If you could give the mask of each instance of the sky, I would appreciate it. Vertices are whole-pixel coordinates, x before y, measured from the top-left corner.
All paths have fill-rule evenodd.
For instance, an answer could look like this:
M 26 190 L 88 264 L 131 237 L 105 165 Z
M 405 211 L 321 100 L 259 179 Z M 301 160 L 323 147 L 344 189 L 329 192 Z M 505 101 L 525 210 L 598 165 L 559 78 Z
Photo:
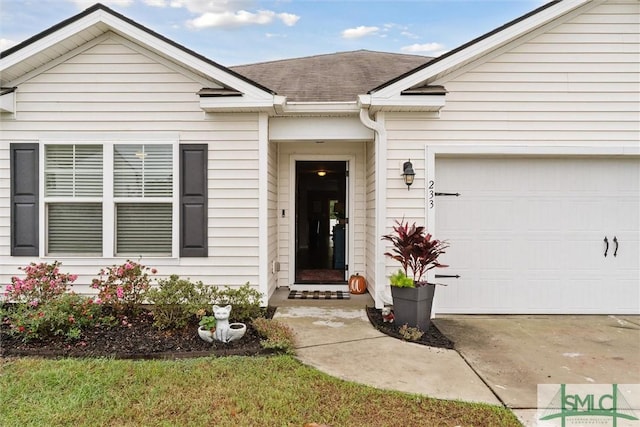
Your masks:
M 494 29 L 544 4 L 544 0 L 103 0 L 101 3 L 160 34 L 224 66 L 229 66 L 363 49 L 375 51 L 433 56 L 438 56 Z M 97 0 L 0 0 L 0 50 L 4 50 L 90 7 Z

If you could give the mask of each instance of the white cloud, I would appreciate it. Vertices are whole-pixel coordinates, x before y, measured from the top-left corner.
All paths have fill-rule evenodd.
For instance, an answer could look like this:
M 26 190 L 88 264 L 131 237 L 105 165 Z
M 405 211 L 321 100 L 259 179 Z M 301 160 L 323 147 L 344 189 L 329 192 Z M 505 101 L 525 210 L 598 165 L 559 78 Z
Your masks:
M 437 56 L 445 52 L 443 44 L 432 42 L 434 43 L 414 44 L 402 47 L 401 51 L 409 53 L 428 53 L 432 55 Z
M 251 8 L 251 7 L 254 2 L 250 0 L 170 0 L 170 6 L 176 8 L 184 7 L 189 11 L 196 14 L 217 13 L 232 12 Z
M 159 7 L 163 8 L 168 6 L 169 5 L 166 0 L 143 0 L 143 3 L 148 6 L 155 7 Z
M 408 31 L 403 31 L 402 30 L 401 35 L 404 36 L 408 38 L 415 39 L 420 38 L 417 35 L 412 33 Z
M 103 0 L 99 2 L 106 6 L 113 7 L 120 7 L 124 8 L 130 6 L 133 2 L 133 0 Z M 94 0 L 71 0 L 77 7 L 81 9 L 85 9 L 90 7 L 97 2 Z
M 278 19 L 288 26 L 292 26 L 298 21 L 299 17 L 291 14 L 283 13 L 277 14 L 273 11 L 263 10 L 254 13 L 243 10 L 238 11 L 210 12 L 205 13 L 187 23 L 189 27 L 199 29 L 201 28 L 216 27 L 230 28 L 256 24 L 261 25 L 271 24 L 274 20 Z
M 3 51 L 11 47 L 17 43 L 15 41 L 3 38 L 0 38 L 0 51 Z
M 287 13 L 281 13 L 277 15 L 279 19 L 281 19 L 283 23 L 287 26 L 291 26 L 295 25 L 300 18 L 299 16 L 293 14 Z
M 373 35 L 378 34 L 379 28 L 374 26 L 357 26 L 359 27 L 347 29 L 342 32 L 342 38 L 359 38 Z

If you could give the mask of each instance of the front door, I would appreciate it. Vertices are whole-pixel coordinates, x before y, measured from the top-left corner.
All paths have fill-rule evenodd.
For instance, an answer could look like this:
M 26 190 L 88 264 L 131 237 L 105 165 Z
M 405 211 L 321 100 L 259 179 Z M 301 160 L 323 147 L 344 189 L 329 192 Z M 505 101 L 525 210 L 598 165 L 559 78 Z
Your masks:
M 347 244 L 348 220 L 346 216 L 347 208 L 347 161 L 296 161 L 296 233 L 295 283 L 344 283 L 347 269 Z

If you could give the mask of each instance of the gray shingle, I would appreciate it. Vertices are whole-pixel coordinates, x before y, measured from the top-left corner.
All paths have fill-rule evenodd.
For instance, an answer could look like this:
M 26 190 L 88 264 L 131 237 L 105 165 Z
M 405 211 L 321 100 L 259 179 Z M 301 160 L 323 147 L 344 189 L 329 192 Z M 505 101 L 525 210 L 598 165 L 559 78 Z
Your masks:
M 313 56 L 229 67 L 232 70 L 286 97 L 289 102 L 332 102 L 355 101 L 357 95 L 366 93 L 370 90 L 396 77 L 424 64 L 433 58 L 422 56 L 359 50 L 355 51 Z

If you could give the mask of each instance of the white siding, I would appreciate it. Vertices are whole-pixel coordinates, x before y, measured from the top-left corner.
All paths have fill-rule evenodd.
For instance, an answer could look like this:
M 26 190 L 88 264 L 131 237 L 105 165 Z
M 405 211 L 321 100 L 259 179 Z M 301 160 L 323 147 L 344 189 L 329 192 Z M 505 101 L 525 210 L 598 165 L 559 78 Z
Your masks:
M 365 160 L 365 199 L 366 203 L 365 222 L 365 261 L 366 269 L 364 274 L 369 288 L 372 290 L 376 287 L 375 277 L 376 255 L 376 248 L 380 237 L 376 235 L 376 164 L 375 160 L 376 156 L 376 147 L 374 141 L 370 141 L 365 144 L 365 151 L 366 155 Z
M 278 284 L 278 272 L 273 270 L 274 264 L 278 259 L 278 166 L 278 144 L 270 142 L 268 149 L 268 242 L 269 283 L 268 285 L 269 297 L 273 294 Z
M 205 143 L 209 145 L 208 258 L 142 258 L 142 263 L 158 269 L 160 275 L 176 274 L 194 280 L 202 280 L 205 284 L 238 286 L 248 282 L 257 287 L 259 267 L 258 234 L 259 185 L 258 180 L 258 114 L 206 114 L 199 108 L 199 98 L 196 94 L 202 87 L 215 87 L 217 83 L 202 78 L 161 60 L 155 55 L 114 35 L 66 61 L 32 76 L 20 84 L 17 93 L 17 112 L 14 118 L 3 115 L 0 151 L 0 283 L 9 283 L 11 275 L 21 274 L 17 268 L 37 259 L 10 257 L 9 180 L 9 142 L 37 141 L 45 136 L 67 136 L 78 139 L 89 133 L 107 138 L 112 134 L 122 138 L 134 138 L 138 135 L 177 135 L 181 143 Z M 64 271 L 80 274 L 78 284 L 88 285 L 101 267 L 123 262 L 118 258 L 93 258 L 87 259 L 61 258 Z M 78 292 L 88 291 L 88 286 L 76 286 Z

